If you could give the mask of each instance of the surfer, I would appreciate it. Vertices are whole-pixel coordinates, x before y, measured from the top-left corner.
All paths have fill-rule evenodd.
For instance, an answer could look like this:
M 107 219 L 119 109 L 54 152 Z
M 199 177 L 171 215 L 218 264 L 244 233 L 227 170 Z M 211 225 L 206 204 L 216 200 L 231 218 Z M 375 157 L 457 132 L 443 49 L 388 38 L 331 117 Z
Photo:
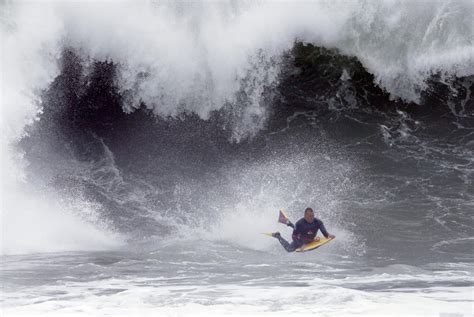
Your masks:
M 291 252 L 304 245 L 313 241 L 319 241 L 319 237 L 315 237 L 319 229 L 325 237 L 333 239 L 335 236 L 328 233 L 323 223 L 320 219 L 315 218 L 313 208 L 306 208 L 304 213 L 304 217 L 297 221 L 295 225 L 281 212 L 279 222 L 285 223 L 285 224 L 294 229 L 292 235 L 292 242 L 290 243 L 281 236 L 279 232 L 272 233 L 272 236 L 278 239 L 280 243 L 285 249 L 286 251 Z

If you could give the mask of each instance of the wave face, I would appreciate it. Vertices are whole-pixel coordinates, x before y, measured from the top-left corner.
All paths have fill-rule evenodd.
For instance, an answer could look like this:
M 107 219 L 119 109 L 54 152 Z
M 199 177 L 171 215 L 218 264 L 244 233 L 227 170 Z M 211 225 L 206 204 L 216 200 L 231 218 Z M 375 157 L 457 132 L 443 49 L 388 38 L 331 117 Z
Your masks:
M 474 7 L 470 1 L 416 2 L 386 1 L 323 1 L 290 3 L 222 1 L 214 3 L 162 2 L 80 3 L 37 3 L 7 2 L 2 5 L 2 39 L 8 48 L 3 58 L 2 141 L 2 189 L 6 198 L 1 220 L 12 225 L 4 237 L 3 253 L 114 248 L 173 237 L 190 237 L 236 243 L 249 249 L 266 250 L 272 245 L 257 233 L 271 229 L 276 209 L 286 207 L 295 220 L 307 205 L 313 206 L 341 241 L 336 253 L 358 255 L 367 254 L 372 259 L 400 258 L 409 262 L 457 259 L 470 262 L 472 245 L 472 200 L 474 105 L 472 95 L 474 73 L 472 23 Z M 35 231 L 27 224 L 36 219 L 45 235 L 43 240 L 20 239 Z M 452 237 L 441 244 L 438 235 Z

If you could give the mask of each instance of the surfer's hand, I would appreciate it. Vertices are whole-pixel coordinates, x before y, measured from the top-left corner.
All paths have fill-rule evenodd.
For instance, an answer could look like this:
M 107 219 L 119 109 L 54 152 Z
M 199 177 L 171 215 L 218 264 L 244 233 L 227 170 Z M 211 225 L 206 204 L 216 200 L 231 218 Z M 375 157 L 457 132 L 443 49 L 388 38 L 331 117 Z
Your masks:
M 334 235 L 330 234 L 328 235 L 328 239 L 333 239 L 336 237 Z
M 320 240 L 319 236 L 316 236 L 314 239 L 314 241 L 319 241 Z

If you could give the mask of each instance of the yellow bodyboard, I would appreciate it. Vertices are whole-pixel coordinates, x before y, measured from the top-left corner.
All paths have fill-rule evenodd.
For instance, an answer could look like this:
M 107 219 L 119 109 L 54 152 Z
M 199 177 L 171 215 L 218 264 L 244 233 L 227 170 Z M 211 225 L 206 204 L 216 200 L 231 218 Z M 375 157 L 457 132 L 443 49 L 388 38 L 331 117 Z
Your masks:
M 313 250 L 333 240 L 333 238 L 326 238 L 322 237 L 319 241 L 314 241 L 304 245 L 299 248 L 298 248 L 294 251 L 299 252 L 304 252 Z
M 305 252 L 310 251 L 316 249 L 321 246 L 329 242 L 335 238 L 327 238 L 323 237 L 318 241 L 314 241 L 304 245 L 299 248 L 298 248 L 294 251 L 299 252 Z M 272 233 L 270 232 L 265 232 L 261 234 L 263 234 L 272 237 Z

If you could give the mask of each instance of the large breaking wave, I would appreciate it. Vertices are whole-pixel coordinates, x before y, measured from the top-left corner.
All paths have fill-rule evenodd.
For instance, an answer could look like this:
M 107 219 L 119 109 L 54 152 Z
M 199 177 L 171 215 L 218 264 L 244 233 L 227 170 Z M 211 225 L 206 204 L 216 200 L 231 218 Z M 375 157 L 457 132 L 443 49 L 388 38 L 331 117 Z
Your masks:
M 188 215 L 210 208 L 222 215 L 239 210 L 241 229 L 247 226 L 246 217 L 255 217 L 252 207 L 267 215 L 283 205 L 298 207 L 308 201 L 334 208 L 355 185 L 357 175 L 351 166 L 356 163 L 329 145 L 316 145 L 305 137 L 294 140 L 293 154 L 289 155 L 279 148 L 279 140 L 270 145 L 258 138 L 261 130 L 280 131 L 281 123 L 278 118 L 286 115 L 282 102 L 298 108 L 315 108 L 323 104 L 330 109 L 392 106 L 406 108 L 431 105 L 435 98 L 449 106 L 446 110 L 457 116 L 468 116 L 474 61 L 472 20 L 474 7 L 471 1 L 379 1 L 316 1 L 312 2 L 232 1 L 210 2 L 139 1 L 135 2 L 34 2 L 7 2 L 2 5 L 2 42 L 6 48 L 2 60 L 2 190 L 4 194 L 3 222 L 19 224 L 5 233 L 3 251 L 10 253 L 43 250 L 76 226 L 82 228 L 65 248 L 50 248 L 55 250 L 113 246 L 119 244 L 116 231 L 129 233 L 138 227 L 152 235 L 169 231 L 169 222 L 215 230 Z M 21 244 L 17 238 L 32 228 L 22 224 L 45 215 L 51 218 L 67 217 L 59 227 L 47 222 L 42 225 L 50 242 Z M 381 126 L 383 136 L 393 143 L 416 123 L 407 123 L 401 113 L 401 127 Z M 260 158 L 258 163 L 250 163 L 246 152 Z M 242 165 L 252 166 L 253 171 L 238 172 Z M 246 141 L 249 137 L 253 142 L 236 144 L 227 141 Z M 314 166 L 320 166 L 318 177 L 314 178 Z M 334 220 L 341 227 L 346 227 L 344 221 Z M 226 228 L 228 221 L 224 218 L 220 223 Z M 284 157 L 288 164 L 279 163 Z

